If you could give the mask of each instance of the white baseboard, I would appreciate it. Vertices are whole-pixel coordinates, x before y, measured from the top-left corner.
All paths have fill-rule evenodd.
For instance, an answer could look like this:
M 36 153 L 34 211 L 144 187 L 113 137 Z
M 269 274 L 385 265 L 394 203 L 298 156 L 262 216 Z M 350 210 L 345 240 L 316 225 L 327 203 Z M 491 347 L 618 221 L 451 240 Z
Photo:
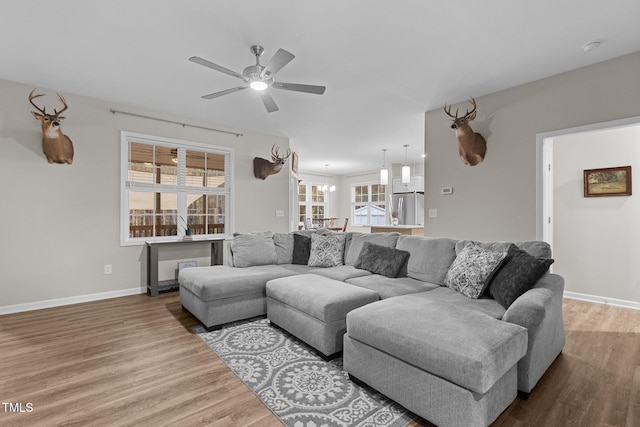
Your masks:
M 640 302 L 630 301 L 611 298 L 578 293 L 565 291 L 564 293 L 564 297 L 572 299 L 580 300 L 597 303 L 605 304 L 638 310 L 640 310 Z
M 93 301 L 113 298 L 138 294 L 146 293 L 146 287 L 138 287 L 121 290 L 99 293 L 75 296 L 71 297 L 46 300 L 0 307 L 0 315 L 22 312 L 42 309 Z

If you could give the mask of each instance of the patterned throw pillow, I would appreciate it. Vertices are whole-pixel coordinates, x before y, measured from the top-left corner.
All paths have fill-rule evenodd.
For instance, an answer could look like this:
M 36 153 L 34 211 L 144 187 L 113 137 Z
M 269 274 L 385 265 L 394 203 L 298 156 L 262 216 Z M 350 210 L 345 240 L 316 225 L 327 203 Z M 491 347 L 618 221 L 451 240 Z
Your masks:
M 472 243 L 468 243 L 457 256 L 451 266 L 446 275 L 444 285 L 470 298 L 476 299 L 480 297 L 496 272 L 506 258 L 507 253 L 503 252 L 497 252 L 484 249 Z
M 312 234 L 311 237 L 311 247 L 308 265 L 314 267 L 331 267 L 341 265 L 343 264 L 343 258 L 346 235 L 345 233 L 337 233 L 335 234 L 326 235 Z

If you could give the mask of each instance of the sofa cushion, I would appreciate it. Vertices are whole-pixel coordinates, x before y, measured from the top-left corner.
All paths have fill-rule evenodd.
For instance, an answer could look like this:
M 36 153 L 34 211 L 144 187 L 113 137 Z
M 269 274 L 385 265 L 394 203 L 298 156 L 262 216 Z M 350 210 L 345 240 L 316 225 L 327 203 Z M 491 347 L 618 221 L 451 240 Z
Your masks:
M 339 233 L 324 235 L 316 234 L 311 235 L 311 248 L 308 265 L 312 267 L 331 267 L 341 265 L 343 264 L 343 258 L 346 235 L 343 233 L 337 234 Z
M 408 251 L 410 254 L 407 264 L 407 276 L 422 281 L 437 284 L 442 286 L 448 270 L 456 256 L 455 249 L 456 240 L 445 238 L 429 238 L 414 236 L 402 235 L 398 237 L 396 248 L 402 250 Z
M 292 258 L 294 242 L 294 237 L 293 233 L 274 233 L 273 240 L 276 252 L 277 258 L 277 264 L 292 264 Z
M 354 266 L 356 268 L 363 269 L 375 274 L 379 274 L 391 278 L 396 278 L 405 264 L 409 256 L 409 252 L 368 242 L 364 242 L 359 258 Z
M 362 249 L 365 242 L 373 243 L 377 245 L 394 248 L 400 235 L 401 234 L 395 232 L 393 233 L 350 233 L 350 238 L 347 246 L 345 246 L 345 265 L 355 265 L 359 258 Z
M 481 248 L 470 241 L 458 254 L 448 271 L 443 284 L 455 291 L 459 292 L 469 298 L 477 298 L 482 295 L 492 278 L 494 274 L 504 261 L 507 255 L 507 252 L 497 252 Z
M 253 266 L 272 264 L 276 264 L 277 260 L 277 256 L 271 232 L 255 232 L 257 233 L 236 234 L 231 244 L 231 249 L 233 256 L 233 266 L 242 268 Z
M 270 280 L 266 285 L 266 295 L 326 323 L 343 320 L 348 312 L 355 308 L 378 300 L 378 295 L 374 292 L 353 286 L 321 276 L 310 274 Z
M 311 234 L 307 236 L 301 233 L 294 233 L 293 236 L 294 242 L 293 246 L 292 259 L 292 264 L 307 265 L 309 258 L 311 246 Z
M 351 278 L 367 276 L 372 275 L 369 271 L 358 269 L 353 266 L 345 265 L 334 266 L 336 267 L 323 268 L 309 267 L 309 273 L 315 274 L 335 280 L 343 282 Z
M 352 285 L 361 287 L 375 291 L 378 293 L 381 299 L 391 298 L 396 296 L 410 294 L 432 290 L 440 287 L 440 285 L 428 283 L 407 277 L 390 278 L 380 275 L 375 274 L 367 276 L 347 279 L 346 282 Z
M 489 290 L 491 297 L 495 299 L 506 308 L 507 308 L 520 296 L 533 287 L 538 280 L 547 272 L 555 260 L 535 257 L 523 250 L 516 247 L 516 245 L 511 245 L 508 252 L 508 258 L 504 265 L 497 271 L 489 285 Z
M 468 298 L 460 293 L 446 287 L 440 286 L 435 289 L 423 292 L 412 294 L 418 298 L 438 302 L 444 305 L 453 305 L 462 309 L 482 313 L 499 320 L 503 318 L 506 310 L 499 302 L 488 296 L 482 296 L 477 299 Z
M 347 314 L 347 333 L 350 338 L 366 344 L 434 375 L 448 380 L 476 393 L 484 394 L 525 355 L 527 348 L 527 330 L 521 326 L 495 319 L 489 316 L 460 307 L 420 298 L 414 295 L 405 295 L 375 302 L 353 310 Z
M 543 258 L 551 258 L 552 254 L 550 245 L 546 242 L 542 241 L 530 241 L 516 242 L 514 243 L 502 241 L 498 242 L 480 242 L 469 240 L 461 240 L 456 243 L 456 253 L 458 253 L 470 242 L 474 243 L 484 249 L 492 250 L 498 252 L 507 252 L 511 244 L 515 244 L 518 248 L 523 250 L 533 256 Z
M 272 279 L 294 275 L 295 272 L 277 265 L 269 265 L 240 268 L 219 265 L 207 267 L 190 268 L 181 270 L 179 274 L 179 283 L 181 288 L 186 288 L 203 301 L 209 301 L 256 293 L 264 294 L 266 282 Z

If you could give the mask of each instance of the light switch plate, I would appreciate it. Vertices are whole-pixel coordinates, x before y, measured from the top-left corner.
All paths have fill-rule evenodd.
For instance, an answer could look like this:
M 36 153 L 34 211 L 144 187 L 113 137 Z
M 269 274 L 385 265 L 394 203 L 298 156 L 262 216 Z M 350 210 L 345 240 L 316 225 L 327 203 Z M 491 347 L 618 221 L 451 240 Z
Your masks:
M 275 212 L 275 216 L 278 217 L 284 217 L 284 211 L 282 210 L 276 210 Z
M 428 217 L 431 218 L 437 218 L 438 214 L 438 213 L 437 209 L 429 209 L 428 212 Z
M 441 190 L 441 194 L 444 195 L 451 195 L 453 192 L 453 188 L 451 187 L 442 187 Z

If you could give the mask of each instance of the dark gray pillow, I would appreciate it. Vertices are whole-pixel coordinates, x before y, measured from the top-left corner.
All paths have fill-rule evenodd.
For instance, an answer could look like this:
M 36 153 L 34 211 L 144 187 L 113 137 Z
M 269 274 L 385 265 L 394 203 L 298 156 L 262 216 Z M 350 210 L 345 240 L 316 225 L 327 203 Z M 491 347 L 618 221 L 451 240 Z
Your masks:
M 515 245 L 512 244 L 509 248 L 506 261 L 501 268 L 497 271 L 489 285 L 489 292 L 491 297 L 507 308 L 519 297 L 532 288 L 535 284 L 548 270 L 555 260 L 535 257 L 520 249 Z
M 293 241 L 292 264 L 307 265 L 309 260 L 311 245 L 311 238 L 301 234 L 294 233 L 293 235 L 294 243 Z
M 392 278 L 396 278 L 409 257 L 410 253 L 407 251 L 397 249 L 368 242 L 364 242 L 357 261 L 353 266 L 357 268 L 366 270 L 372 273 L 381 275 Z

